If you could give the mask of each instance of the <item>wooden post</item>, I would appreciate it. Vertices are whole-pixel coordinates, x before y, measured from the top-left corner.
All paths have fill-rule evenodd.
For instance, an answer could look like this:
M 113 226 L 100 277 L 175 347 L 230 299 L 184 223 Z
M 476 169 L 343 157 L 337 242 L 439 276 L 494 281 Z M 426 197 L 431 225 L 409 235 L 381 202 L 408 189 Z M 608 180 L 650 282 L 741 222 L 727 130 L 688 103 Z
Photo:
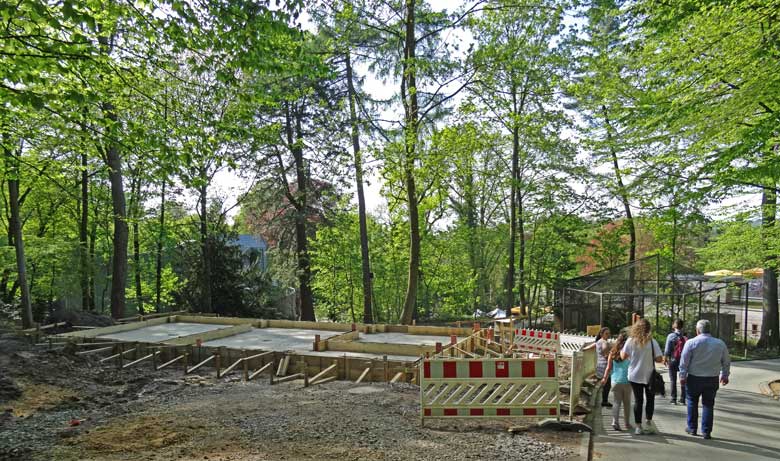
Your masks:
M 246 383 L 249 379 L 248 378 L 249 374 L 248 367 L 248 360 L 246 360 L 247 355 L 247 351 L 243 349 L 243 357 L 244 359 L 242 364 L 243 366 L 243 379 Z
M 313 347 L 313 351 L 319 351 L 319 343 L 321 339 L 321 335 L 317 334 L 315 336 Z
M 389 379 L 389 375 L 388 360 L 386 355 L 383 356 L 384 376 L 384 380 L 386 383 Z
M 269 377 L 269 381 L 270 385 L 273 385 L 274 383 L 274 370 L 276 367 L 276 363 L 275 359 L 271 361 L 272 365 L 270 368 Z
M 349 360 L 346 355 L 345 353 L 343 357 L 344 361 L 344 372 L 345 374 L 344 379 L 348 381 L 351 380 L 350 371 L 350 364 Z
M 215 352 L 215 359 L 216 365 L 215 363 L 216 369 L 216 378 L 220 378 L 221 358 L 221 353 L 219 349 Z
M 748 323 L 748 317 L 749 301 L 748 297 L 749 293 L 749 283 L 744 283 L 745 295 L 745 305 L 743 330 L 744 330 L 743 336 L 744 348 L 744 358 L 747 358 L 748 354 L 748 335 L 747 331 Z
M 184 355 L 183 364 L 184 365 L 183 370 L 186 376 L 187 373 L 187 370 L 189 366 L 189 352 L 186 352 L 182 355 Z
M 156 355 L 161 352 L 159 348 L 153 348 L 152 353 L 153 351 L 152 360 L 153 370 L 156 370 L 157 368 L 157 364 Z
M 118 364 L 118 368 L 121 369 L 123 368 L 124 345 L 123 343 L 119 345 L 120 352 L 119 350 Z

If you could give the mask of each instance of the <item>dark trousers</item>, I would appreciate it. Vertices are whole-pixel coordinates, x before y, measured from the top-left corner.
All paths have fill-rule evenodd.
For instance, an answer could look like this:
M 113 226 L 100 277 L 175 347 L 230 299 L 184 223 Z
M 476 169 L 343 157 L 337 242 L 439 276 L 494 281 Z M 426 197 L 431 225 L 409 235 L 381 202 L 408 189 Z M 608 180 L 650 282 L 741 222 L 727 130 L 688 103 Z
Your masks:
M 609 393 L 611 389 L 611 376 L 607 376 L 607 380 L 606 382 L 602 387 L 602 403 L 607 403 L 609 400 Z
M 675 360 L 669 361 L 669 368 L 668 366 L 669 373 L 671 393 L 671 400 L 677 400 L 677 381 L 679 369 L 679 361 Z M 680 401 L 683 402 L 686 397 L 686 388 L 685 384 L 680 383 Z
M 634 397 L 634 418 L 636 424 L 640 425 L 642 421 L 642 410 L 644 404 L 646 419 L 651 421 L 654 413 L 654 402 L 655 396 L 649 385 L 635 382 L 630 382 Z
M 714 404 L 715 398 L 719 385 L 719 379 L 717 376 L 713 377 L 700 377 L 689 375 L 687 381 L 687 420 L 688 430 L 696 431 L 698 422 L 698 408 L 700 396 L 702 401 L 702 412 L 701 433 L 706 434 L 711 433 L 713 427 L 714 413 Z

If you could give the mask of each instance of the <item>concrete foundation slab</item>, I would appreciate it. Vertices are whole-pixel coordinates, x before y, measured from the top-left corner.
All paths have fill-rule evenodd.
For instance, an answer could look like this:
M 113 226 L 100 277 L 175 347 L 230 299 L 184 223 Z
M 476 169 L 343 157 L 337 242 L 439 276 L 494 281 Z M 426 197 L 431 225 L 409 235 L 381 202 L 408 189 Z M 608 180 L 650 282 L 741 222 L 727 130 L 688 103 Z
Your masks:
M 319 334 L 322 340 L 341 334 L 341 332 L 333 331 L 285 328 L 252 328 L 249 332 L 206 342 L 202 345 L 210 347 L 225 347 L 237 349 L 276 351 L 290 351 L 307 352 L 312 350 L 315 336 Z
M 429 345 L 434 345 L 438 342 L 445 346 L 450 344 L 450 336 L 437 336 L 419 335 L 400 333 L 381 333 L 365 334 L 361 333 L 358 342 L 375 343 L 402 344 Z
M 176 323 L 166 323 L 137 329 L 133 330 L 97 336 L 101 339 L 107 339 L 123 341 L 133 341 L 153 343 L 154 342 L 161 342 L 176 338 L 215 330 L 228 327 L 224 325 L 204 324 L 198 323 L 174 322 Z

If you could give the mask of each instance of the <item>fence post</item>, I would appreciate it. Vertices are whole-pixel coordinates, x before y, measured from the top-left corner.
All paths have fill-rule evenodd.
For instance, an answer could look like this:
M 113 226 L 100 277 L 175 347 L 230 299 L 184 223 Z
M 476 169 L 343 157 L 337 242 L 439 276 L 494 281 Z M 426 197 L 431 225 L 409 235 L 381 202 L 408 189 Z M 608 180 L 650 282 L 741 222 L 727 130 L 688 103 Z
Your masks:
M 747 344 L 748 338 L 747 330 L 748 324 L 748 316 L 749 302 L 748 298 L 749 294 L 749 283 L 746 282 L 744 285 L 745 291 L 745 305 L 743 329 L 744 330 L 743 334 L 744 350 L 744 357 L 747 358 L 748 350 L 748 342 Z

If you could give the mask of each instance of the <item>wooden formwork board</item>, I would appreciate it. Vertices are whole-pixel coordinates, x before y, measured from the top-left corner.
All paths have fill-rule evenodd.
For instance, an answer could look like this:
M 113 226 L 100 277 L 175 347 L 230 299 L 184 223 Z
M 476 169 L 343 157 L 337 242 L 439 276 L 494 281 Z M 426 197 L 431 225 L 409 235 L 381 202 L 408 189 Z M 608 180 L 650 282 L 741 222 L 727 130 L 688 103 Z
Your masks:
M 328 343 L 328 350 L 332 351 L 362 353 L 380 355 L 390 355 L 403 356 L 416 357 L 423 355 L 427 352 L 432 354 L 436 350 L 435 346 L 409 344 L 375 343 L 350 341 L 335 341 L 329 338 Z
M 161 344 L 172 345 L 185 345 L 196 344 L 197 340 L 201 340 L 203 342 L 211 341 L 251 331 L 252 325 L 248 324 L 239 324 L 233 326 L 194 334 L 165 341 Z
M 171 322 L 172 317 L 161 317 L 157 318 L 138 322 L 115 325 L 108 327 L 99 328 L 88 330 L 81 330 L 55 335 L 58 337 L 68 337 L 91 338 L 117 333 L 135 330 L 151 326 L 159 325 Z
M 196 315 L 176 315 L 174 321 L 179 322 L 196 323 L 220 325 L 248 325 L 257 327 L 261 327 L 262 319 L 250 318 L 226 317 L 212 317 Z

